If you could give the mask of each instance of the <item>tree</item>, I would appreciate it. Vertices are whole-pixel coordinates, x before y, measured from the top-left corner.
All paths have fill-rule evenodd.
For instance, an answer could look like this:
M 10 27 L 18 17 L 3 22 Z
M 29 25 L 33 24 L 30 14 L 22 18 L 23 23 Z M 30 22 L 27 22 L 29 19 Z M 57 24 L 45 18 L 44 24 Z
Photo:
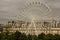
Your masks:
M 42 33 L 38 35 L 38 40 L 44 40 L 45 39 L 45 35 L 46 34 Z
M 2 36 L 1 40 L 9 40 L 9 36 L 10 38 L 9 33 L 10 35 L 9 31 L 5 32 L 2 32 L 1 35 L 2 35 L 1 38 Z
M 52 34 L 48 34 L 45 36 L 45 40 L 54 40 L 54 35 Z
M 32 35 L 32 39 L 34 40 L 37 40 L 37 35 Z
M 14 34 L 14 40 L 19 40 L 19 39 L 21 35 L 22 34 L 18 31 L 17 30 Z
M 22 40 L 28 40 L 26 35 L 27 34 L 23 33 L 21 34 L 19 39 Z
M 56 34 L 54 36 L 55 40 L 60 40 L 60 35 Z
M 28 40 L 32 40 L 32 35 L 28 34 L 30 35 L 27 35 Z
M 15 25 L 15 21 L 12 21 L 12 26 Z
M 1 40 L 1 33 L 0 35 L 0 40 Z

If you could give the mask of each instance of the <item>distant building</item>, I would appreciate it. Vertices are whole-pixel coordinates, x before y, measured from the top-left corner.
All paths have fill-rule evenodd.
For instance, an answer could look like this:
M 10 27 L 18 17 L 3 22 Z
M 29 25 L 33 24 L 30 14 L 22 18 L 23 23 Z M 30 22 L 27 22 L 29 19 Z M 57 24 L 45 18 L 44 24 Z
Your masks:
M 0 26 L 3 26 L 3 30 L 5 33 L 6 27 L 7 29 L 8 30 L 11 32 L 15 32 L 17 30 L 23 33 L 35 35 L 33 34 L 37 34 L 37 35 L 41 33 L 49 34 L 47 33 L 56 34 L 60 34 L 60 27 L 59 29 L 60 25 L 60 21 L 58 22 L 55 20 L 51 20 L 53 21 L 48 21 L 36 22 L 32 23 L 30 22 L 18 21 L 14 23 L 13 22 L 13 26 L 12 23 L 7 23 L 3 25 L 5 26 L 1 25 Z M 2 28 L 0 29 L 1 31 L 2 29 Z

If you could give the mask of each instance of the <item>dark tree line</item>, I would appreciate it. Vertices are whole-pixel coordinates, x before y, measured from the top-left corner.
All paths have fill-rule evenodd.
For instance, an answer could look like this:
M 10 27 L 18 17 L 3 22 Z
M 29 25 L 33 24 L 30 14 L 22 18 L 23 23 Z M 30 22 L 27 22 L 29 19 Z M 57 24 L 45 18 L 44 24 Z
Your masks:
M 60 40 L 60 35 L 56 34 L 54 35 L 50 34 L 46 34 L 46 35 L 43 33 L 42 33 L 38 35 L 29 35 L 31 34 L 27 35 L 24 33 L 20 33 L 22 32 L 17 31 L 14 33 L 8 31 L 6 32 L 1 32 L 0 35 L 0 40 Z

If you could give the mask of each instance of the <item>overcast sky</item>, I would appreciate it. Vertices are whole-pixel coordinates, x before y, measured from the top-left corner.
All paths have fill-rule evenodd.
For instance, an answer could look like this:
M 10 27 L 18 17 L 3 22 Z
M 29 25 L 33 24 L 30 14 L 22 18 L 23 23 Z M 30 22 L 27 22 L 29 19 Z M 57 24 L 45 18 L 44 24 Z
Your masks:
M 20 9 L 24 7 L 25 5 L 29 4 L 29 2 L 35 1 L 39 1 L 46 4 L 50 7 L 51 11 L 52 17 L 59 19 L 60 17 L 60 0 L 0 0 L 0 22 L 3 17 L 3 19 L 7 19 L 11 18 L 11 19 L 15 17 L 16 19 L 16 15 L 22 14 L 23 16 L 20 16 L 20 19 L 22 19 L 26 20 L 24 19 L 25 17 L 30 18 L 27 16 L 28 14 L 26 16 L 24 12 L 24 15 L 21 13 L 19 13 Z M 37 15 L 39 16 L 41 14 L 38 13 Z M 25 16 L 24 18 L 22 17 Z M 34 15 L 34 14 L 33 13 L 33 15 Z M 42 18 L 43 18 L 43 17 L 42 16 Z

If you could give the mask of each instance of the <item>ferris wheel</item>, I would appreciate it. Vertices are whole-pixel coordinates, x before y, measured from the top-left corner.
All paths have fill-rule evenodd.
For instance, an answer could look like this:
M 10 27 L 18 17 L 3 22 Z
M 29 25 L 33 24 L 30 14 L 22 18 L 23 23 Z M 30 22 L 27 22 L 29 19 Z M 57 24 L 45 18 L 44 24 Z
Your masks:
M 47 18 L 51 17 L 51 9 L 47 6 L 49 5 L 39 2 L 35 1 L 37 2 L 32 2 L 27 4 L 27 5 L 22 8 L 21 7 L 20 14 L 17 16 L 21 17 L 19 16 L 23 16 L 23 18 L 31 20 L 31 19 L 38 20 L 42 18 Z
M 35 1 L 35 2 L 28 3 L 26 6 L 23 6 L 25 7 L 20 10 L 20 15 L 19 13 L 20 16 L 18 17 L 22 16 L 27 19 L 31 20 L 31 23 L 28 27 L 27 32 L 32 34 L 33 33 L 37 34 L 37 28 L 36 30 L 35 20 L 40 20 L 38 19 L 50 17 L 49 14 L 50 16 L 51 11 L 49 7 L 47 5 L 40 2 Z M 33 26 L 34 29 L 29 29 Z M 35 30 L 35 32 L 34 32 L 30 30 Z M 32 24 L 33 24 L 33 25 L 32 26 Z

